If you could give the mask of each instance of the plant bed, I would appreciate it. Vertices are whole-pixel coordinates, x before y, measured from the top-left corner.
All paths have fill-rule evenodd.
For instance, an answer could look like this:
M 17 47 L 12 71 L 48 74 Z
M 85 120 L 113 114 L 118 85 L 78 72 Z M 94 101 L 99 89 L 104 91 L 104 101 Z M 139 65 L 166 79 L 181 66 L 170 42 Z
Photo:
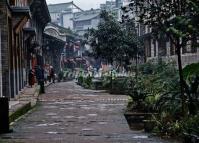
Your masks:
M 144 128 L 145 132 L 152 132 L 153 128 L 154 129 L 156 122 L 153 120 L 143 120 L 144 124 Z
M 184 137 L 183 135 L 183 143 L 199 143 L 199 136 L 197 135 L 187 133 L 183 133 Z
M 109 91 L 110 94 L 121 95 L 126 95 L 128 93 L 124 90 L 121 90 L 117 88 L 114 88 L 110 90 Z
M 112 87 L 109 91 L 110 94 L 117 94 L 115 95 L 123 94 L 123 95 L 127 94 L 127 81 L 126 77 L 118 77 L 112 81 Z
M 141 130 L 139 129 L 144 129 L 144 120 L 148 119 L 150 115 L 151 117 L 152 115 L 152 113 L 136 112 L 126 112 L 124 115 L 127 121 L 130 128 L 132 129 L 136 129 Z
M 103 88 L 103 84 L 102 80 L 97 79 L 93 79 L 92 84 L 93 89 L 96 90 L 102 90 Z

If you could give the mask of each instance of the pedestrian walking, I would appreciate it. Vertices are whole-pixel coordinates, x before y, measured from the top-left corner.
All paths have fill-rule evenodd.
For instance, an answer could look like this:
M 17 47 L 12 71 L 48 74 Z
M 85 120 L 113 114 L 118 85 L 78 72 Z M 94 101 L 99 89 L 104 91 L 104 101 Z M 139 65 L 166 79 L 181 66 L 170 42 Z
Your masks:
M 32 87 L 33 86 L 35 82 L 34 77 L 34 73 L 32 69 L 29 70 L 28 78 L 28 82 L 30 87 Z
M 55 82 L 55 73 L 53 67 L 51 65 L 50 73 L 50 77 L 52 80 L 54 84 Z
M 40 93 L 45 93 L 44 84 L 44 69 L 41 67 L 37 65 L 35 69 L 36 75 L 37 80 L 39 85 L 40 85 Z
M 47 83 L 48 76 L 48 72 L 45 68 L 44 70 L 44 82 Z

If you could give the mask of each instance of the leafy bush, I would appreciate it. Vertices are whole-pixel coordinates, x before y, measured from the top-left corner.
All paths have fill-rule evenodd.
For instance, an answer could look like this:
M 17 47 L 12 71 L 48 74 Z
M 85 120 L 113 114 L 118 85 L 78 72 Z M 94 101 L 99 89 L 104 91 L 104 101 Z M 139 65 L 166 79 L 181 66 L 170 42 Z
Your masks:
M 89 74 L 88 76 L 84 78 L 83 82 L 83 86 L 87 88 L 91 88 L 92 84 L 92 82 L 93 76 L 92 78 Z
M 182 125 L 180 121 L 175 119 L 169 112 L 162 112 L 162 113 L 155 116 L 153 116 L 153 119 L 156 123 L 156 127 L 154 128 L 154 132 L 155 132 L 162 136 L 177 136 L 181 134 L 182 130 Z
M 124 77 L 117 77 L 113 79 L 112 82 L 113 82 L 112 85 L 111 93 L 116 94 L 126 94 L 126 90 L 128 89 L 128 78 Z
M 161 107 L 157 107 L 157 102 L 159 100 L 162 98 L 161 96 L 171 91 L 179 91 L 179 87 L 178 76 L 176 68 L 175 68 L 173 63 L 168 63 L 161 61 L 160 61 L 156 63 L 150 62 L 144 64 L 139 67 L 139 75 L 136 79 L 132 79 L 131 90 L 129 90 L 129 94 L 133 99 L 135 102 L 135 104 L 137 104 L 136 102 L 142 103 L 144 107 L 146 112 L 155 111 L 156 109 L 156 113 L 160 108 Z M 158 105 L 162 106 L 162 104 L 158 104 Z M 166 100 L 162 100 L 160 101 L 164 101 Z
M 78 84 L 81 85 L 83 84 L 84 80 L 83 76 L 81 75 L 79 75 L 78 78 Z
M 183 132 L 186 133 L 199 136 L 199 125 L 198 127 L 199 123 L 199 112 L 198 114 L 188 117 L 183 120 Z

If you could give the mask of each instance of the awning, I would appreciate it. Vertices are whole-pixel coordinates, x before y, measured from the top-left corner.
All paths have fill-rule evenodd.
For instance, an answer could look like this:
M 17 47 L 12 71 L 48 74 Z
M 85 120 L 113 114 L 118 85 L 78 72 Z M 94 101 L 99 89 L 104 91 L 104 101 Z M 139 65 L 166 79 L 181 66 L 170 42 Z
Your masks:
M 23 27 L 26 23 L 30 17 L 30 11 L 28 7 L 19 7 L 13 6 L 12 8 L 11 6 L 12 18 L 12 22 L 14 26 L 15 33 L 19 33 L 19 30 L 20 32 L 23 28 Z

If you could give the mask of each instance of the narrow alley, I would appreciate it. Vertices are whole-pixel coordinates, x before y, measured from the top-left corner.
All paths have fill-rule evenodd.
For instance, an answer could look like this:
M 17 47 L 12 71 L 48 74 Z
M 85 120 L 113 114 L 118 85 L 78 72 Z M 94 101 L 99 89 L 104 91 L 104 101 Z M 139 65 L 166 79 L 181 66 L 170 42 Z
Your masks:
M 128 101 L 127 96 L 117 95 L 111 95 L 102 91 L 86 90 L 79 86 L 74 82 L 63 82 L 54 84 L 48 87 L 45 94 L 44 94 L 39 97 L 39 101 L 37 107 L 30 112 L 24 116 L 13 125 L 14 132 L 9 134 L 5 134 L 0 136 L 0 143 L 166 143 L 170 141 L 164 141 L 156 137 L 152 137 L 149 135 L 141 131 L 132 131 L 130 130 L 123 114 L 126 107 Z

